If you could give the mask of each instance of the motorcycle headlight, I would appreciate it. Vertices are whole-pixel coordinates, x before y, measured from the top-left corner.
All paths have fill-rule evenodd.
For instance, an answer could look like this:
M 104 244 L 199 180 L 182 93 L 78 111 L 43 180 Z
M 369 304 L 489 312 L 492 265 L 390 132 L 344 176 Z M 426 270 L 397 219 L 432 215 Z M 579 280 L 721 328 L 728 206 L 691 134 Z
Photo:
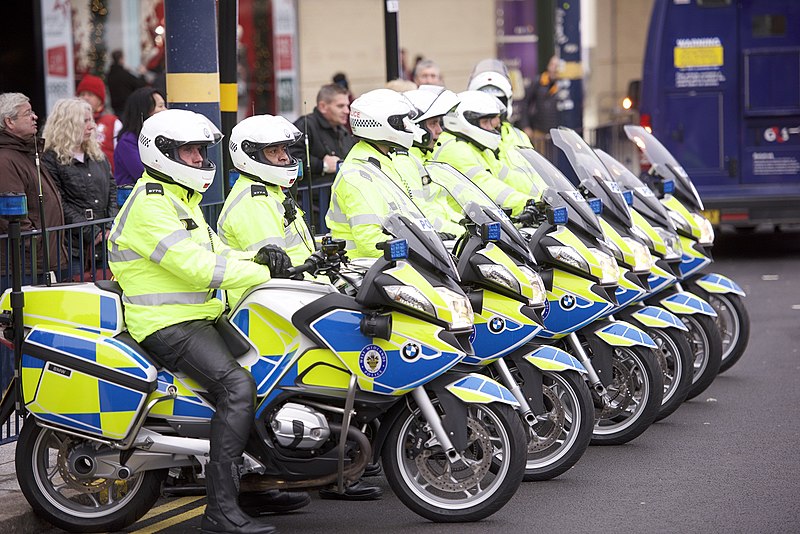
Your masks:
M 447 304 L 452 313 L 453 320 L 450 326 L 454 329 L 467 329 L 473 327 L 474 323 L 473 309 L 469 300 L 465 295 L 456 292 L 444 287 L 436 287 L 435 290 Z
M 631 229 L 631 233 L 637 237 L 644 242 L 646 246 L 650 248 L 654 248 L 654 244 L 651 238 L 642 230 L 636 226 L 632 226 Z
M 499 285 L 507 288 L 514 292 L 519 293 L 521 291 L 519 282 L 510 271 L 509 269 L 502 265 L 496 264 L 482 264 L 477 266 L 480 273 L 487 280 Z
M 665 259 L 673 259 L 682 257 L 682 246 L 680 240 L 677 235 L 663 228 L 654 228 L 665 244 L 666 250 Z
M 609 238 L 604 238 L 604 242 L 608 248 L 612 251 L 613 255 L 616 260 L 621 262 L 624 261 L 624 256 L 620 248 Z
M 395 302 L 399 304 L 419 311 L 432 316 L 436 317 L 435 309 L 433 305 L 430 301 L 421 291 L 414 287 L 405 285 L 390 285 L 383 288 L 388 297 Z
M 701 232 L 701 236 L 699 242 L 701 244 L 708 245 L 713 243 L 715 237 L 713 227 L 710 221 L 704 217 L 700 214 L 696 213 L 691 213 L 694 219 L 696 224 L 700 227 Z
M 588 263 L 578 252 L 574 247 L 568 246 L 553 245 L 547 247 L 547 251 L 554 260 L 574 267 L 588 273 L 591 272 Z
M 684 217 L 677 212 L 672 210 L 668 210 L 669 215 L 676 227 L 684 232 L 684 233 L 691 234 L 691 228 L 689 222 L 684 219 Z
M 543 281 L 540 275 L 528 267 L 523 265 L 519 266 L 519 268 L 528 279 L 528 281 L 532 288 L 533 292 L 533 296 L 530 300 L 529 305 L 532 306 L 544 304 L 546 297 L 546 289 Z
M 652 267 L 654 260 L 648 247 L 641 243 L 629 237 L 624 237 L 623 239 L 629 247 L 634 252 L 634 271 L 649 271 Z
M 605 253 L 596 248 L 590 248 L 591 252 L 595 255 L 600 265 L 602 272 L 602 277 L 600 281 L 601 284 L 610 284 L 615 283 L 619 280 L 620 274 L 619 266 L 611 255 Z

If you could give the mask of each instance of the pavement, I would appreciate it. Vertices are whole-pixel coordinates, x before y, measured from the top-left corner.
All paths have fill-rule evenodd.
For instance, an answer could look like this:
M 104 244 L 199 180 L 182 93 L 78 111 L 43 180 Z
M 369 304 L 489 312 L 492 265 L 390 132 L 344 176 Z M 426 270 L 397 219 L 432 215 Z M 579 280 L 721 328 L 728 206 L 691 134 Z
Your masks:
M 16 476 L 14 461 L 16 442 L 0 445 L 0 531 L 4 534 L 26 534 L 39 532 L 53 528 L 47 523 L 39 519 L 34 513 L 21 491 Z

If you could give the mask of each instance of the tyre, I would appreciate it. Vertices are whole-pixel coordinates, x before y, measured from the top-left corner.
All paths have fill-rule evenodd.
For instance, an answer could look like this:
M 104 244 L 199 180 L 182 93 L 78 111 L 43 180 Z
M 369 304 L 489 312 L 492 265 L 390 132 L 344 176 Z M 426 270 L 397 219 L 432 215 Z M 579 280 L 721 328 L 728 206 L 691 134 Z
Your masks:
M 434 522 L 463 522 L 480 520 L 491 515 L 507 503 L 521 483 L 525 468 L 526 442 L 525 430 L 518 414 L 512 407 L 504 404 L 494 403 L 487 405 L 467 404 L 468 445 L 464 451 L 457 451 L 470 469 L 455 470 L 418 407 L 407 407 L 395 421 L 387 436 L 382 453 L 382 464 L 387 479 L 393 491 L 406 506 L 419 515 Z M 433 403 L 439 411 L 439 404 L 434 398 Z
M 686 334 L 694 356 L 693 363 L 693 380 L 687 396 L 687 401 L 699 395 L 709 387 L 718 373 L 721 361 L 722 351 L 722 345 L 720 333 L 713 319 L 707 315 L 694 314 L 679 316 L 689 330 Z
M 594 409 L 591 393 L 585 380 L 581 375 L 573 371 L 559 372 L 543 371 L 543 391 L 546 413 L 539 416 L 539 421 L 532 427 L 524 424 L 528 429 L 527 459 L 524 480 L 529 481 L 549 480 L 560 475 L 577 463 L 587 448 L 591 439 L 594 422 Z M 516 377 L 514 366 L 509 368 Z
M 717 314 L 714 320 L 720 333 L 722 348 L 721 364 L 718 373 L 723 373 L 737 363 L 744 353 L 748 345 L 750 332 L 750 319 L 742 298 L 738 295 L 732 293 L 720 294 L 707 292 L 695 284 L 690 284 L 692 292 L 704 299 L 710 304 Z
M 125 480 L 118 480 L 84 477 L 69 467 L 70 460 L 77 462 L 75 455 L 85 451 L 88 458 L 95 449 L 97 443 L 40 427 L 30 416 L 21 430 L 16 448 L 15 467 L 20 488 L 36 514 L 59 528 L 71 532 L 93 532 L 118 531 L 133 523 L 151 509 L 160 494 L 161 485 L 166 475 L 166 470 L 140 472 Z
M 692 384 L 693 374 L 693 354 L 687 338 L 684 332 L 675 328 L 662 329 L 648 328 L 646 332 L 658 346 L 654 351 L 660 367 L 664 383 L 663 397 L 660 410 L 656 421 L 664 419 L 675 411 L 685 400 Z
M 596 409 L 594 430 L 591 445 L 616 445 L 626 443 L 639 436 L 654 422 L 660 411 L 663 392 L 663 383 L 662 372 L 654 353 L 650 348 L 638 346 L 630 347 L 614 347 L 611 384 L 606 387 L 608 398 L 603 407 Z

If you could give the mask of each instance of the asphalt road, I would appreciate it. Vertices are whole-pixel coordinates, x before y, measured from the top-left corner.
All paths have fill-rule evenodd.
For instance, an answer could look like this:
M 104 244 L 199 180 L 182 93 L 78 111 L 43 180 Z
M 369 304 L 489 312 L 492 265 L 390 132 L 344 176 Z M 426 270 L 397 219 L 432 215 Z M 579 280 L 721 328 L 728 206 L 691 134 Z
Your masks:
M 370 480 L 383 486 L 386 494 L 382 502 L 348 503 L 319 500 L 314 493 L 312 504 L 299 512 L 270 518 L 280 532 L 329 533 L 455 533 L 516 532 L 713 533 L 800 533 L 800 452 L 800 416 L 800 348 L 800 231 L 781 234 L 718 235 L 713 270 L 734 278 L 748 294 L 746 301 L 752 324 L 749 348 L 738 364 L 715 380 L 710 388 L 629 444 L 615 447 L 591 447 L 578 464 L 555 481 L 523 484 L 511 501 L 497 514 L 479 523 L 447 525 L 429 523 L 403 506 L 380 477 Z M 127 532 L 198 532 L 205 498 L 162 499 L 151 517 L 132 526 Z

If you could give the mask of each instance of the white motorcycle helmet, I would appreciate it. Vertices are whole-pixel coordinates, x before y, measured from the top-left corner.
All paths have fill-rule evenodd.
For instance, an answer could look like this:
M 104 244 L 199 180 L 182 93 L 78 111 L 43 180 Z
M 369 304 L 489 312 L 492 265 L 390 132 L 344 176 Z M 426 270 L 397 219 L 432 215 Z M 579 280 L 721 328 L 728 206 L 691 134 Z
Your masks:
M 215 125 L 202 114 L 182 109 L 169 109 L 156 114 L 145 120 L 138 141 L 139 152 L 142 163 L 153 176 L 177 183 L 189 189 L 201 192 L 206 191 L 213 181 L 216 169 L 215 164 L 207 158 L 207 148 L 221 141 L 222 135 Z M 203 161 L 201 167 L 197 168 L 183 163 L 178 156 L 178 148 L 188 144 L 200 144 Z
M 425 132 L 413 122 L 417 114 L 415 107 L 404 95 L 392 90 L 383 88 L 370 91 L 355 99 L 350 106 L 350 123 L 353 134 L 357 137 L 407 149 L 411 147 L 415 140 L 420 143 Z
M 512 115 L 512 97 L 513 93 L 511 83 L 507 77 L 498 72 L 490 71 L 485 71 L 473 75 L 470 80 L 468 86 L 468 90 L 475 90 L 487 93 L 497 98 L 506 108 L 506 116 Z
M 478 91 L 465 91 L 458 94 L 460 101 L 456 108 L 447 113 L 443 119 L 443 128 L 449 132 L 466 138 L 483 148 L 494 150 L 498 148 L 501 138 L 501 133 L 497 129 L 489 130 L 480 127 L 479 123 L 480 119 L 503 115 L 506 107 L 496 98 L 486 93 Z
M 425 132 L 420 142 L 413 143 L 423 149 L 428 149 L 432 133 L 425 125 L 426 121 L 431 118 L 443 116 L 455 107 L 459 102 L 458 96 L 455 93 L 440 86 L 428 85 L 421 85 L 418 89 L 407 91 L 402 94 L 418 109 L 418 114 L 414 121 Z
M 291 145 L 302 139 L 302 134 L 293 124 L 283 117 L 268 115 L 258 115 L 244 119 L 232 129 L 229 145 L 231 159 L 234 167 L 242 173 L 251 176 L 264 183 L 277 185 L 281 187 L 291 187 L 297 179 L 298 171 L 298 160 L 289 154 L 289 162 L 285 165 L 278 165 L 271 163 L 264 157 L 263 148 L 278 145 Z

